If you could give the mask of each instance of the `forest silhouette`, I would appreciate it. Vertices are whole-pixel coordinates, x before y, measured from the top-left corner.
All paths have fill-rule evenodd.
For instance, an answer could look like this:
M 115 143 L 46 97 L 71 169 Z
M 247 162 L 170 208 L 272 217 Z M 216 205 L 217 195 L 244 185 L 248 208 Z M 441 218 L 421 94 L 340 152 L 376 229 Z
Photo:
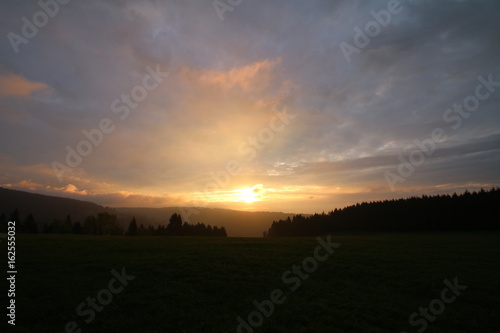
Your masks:
M 146 227 L 142 224 L 138 225 L 135 217 L 133 217 L 125 234 L 122 227 L 119 223 L 116 215 L 106 212 L 102 212 L 95 215 L 89 215 L 82 225 L 79 221 L 72 223 L 71 215 L 67 215 L 65 219 L 55 219 L 49 224 L 45 223 L 41 229 L 40 233 L 47 234 L 75 234 L 106 235 L 149 236 L 206 236 L 227 237 L 227 233 L 225 227 L 206 225 L 203 223 L 191 224 L 182 221 L 182 217 L 178 214 L 174 213 L 169 220 L 169 224 L 165 226 L 160 224 L 156 228 L 150 225 Z M 20 214 L 17 207 L 10 215 L 8 220 L 5 213 L 0 214 L 0 232 L 7 233 L 7 221 L 15 221 L 17 224 L 17 232 L 35 234 L 39 233 L 33 214 L 29 214 L 23 222 L 19 219 Z
M 308 237 L 344 231 L 395 232 L 453 231 L 463 231 L 496 230 L 500 229 L 500 188 L 492 188 L 489 192 L 482 189 L 478 192 L 466 191 L 462 194 L 411 197 L 406 199 L 400 199 L 358 203 L 341 209 L 336 209 L 328 213 L 316 214 L 310 216 L 296 215 L 291 219 L 274 221 L 268 231 L 263 233 L 266 237 Z

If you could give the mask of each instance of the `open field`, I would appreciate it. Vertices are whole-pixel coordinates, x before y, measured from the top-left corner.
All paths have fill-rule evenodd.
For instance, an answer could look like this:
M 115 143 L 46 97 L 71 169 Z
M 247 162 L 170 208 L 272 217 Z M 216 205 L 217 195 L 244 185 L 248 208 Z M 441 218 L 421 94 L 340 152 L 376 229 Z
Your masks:
M 8 332 L 65 332 L 65 327 L 70 321 L 68 332 L 173 332 L 237 332 L 239 316 L 245 319 L 258 308 L 252 302 L 269 300 L 274 289 L 282 289 L 281 304 L 273 305 L 275 311 L 254 331 L 259 332 L 415 332 L 428 324 L 426 332 L 500 332 L 500 234 L 496 233 L 456 234 L 412 234 L 332 235 L 332 242 L 342 244 L 314 270 L 311 259 L 305 263 L 311 272 L 306 280 L 287 270 L 313 256 L 319 242 L 313 238 L 299 239 L 132 237 L 62 236 L 48 235 L 17 235 L 16 327 L 7 327 Z M 455 298 L 450 290 L 445 296 L 454 299 L 441 310 L 435 299 L 441 299 L 446 279 L 453 283 L 456 276 L 460 285 L 468 286 Z M 441 312 L 430 320 L 420 315 L 413 319 L 420 322 L 412 327 L 409 323 L 410 315 L 431 304 Z M 115 278 L 114 293 L 107 291 L 114 276 L 112 269 L 122 273 L 122 267 L 132 278 L 121 285 Z M 106 304 L 93 313 L 86 299 L 100 297 Z M 241 328 L 240 332 L 250 332 L 249 328 Z M 320 247 L 322 257 L 328 253 Z M 256 311 L 252 320 L 259 321 Z M 284 272 L 288 280 L 283 280 Z

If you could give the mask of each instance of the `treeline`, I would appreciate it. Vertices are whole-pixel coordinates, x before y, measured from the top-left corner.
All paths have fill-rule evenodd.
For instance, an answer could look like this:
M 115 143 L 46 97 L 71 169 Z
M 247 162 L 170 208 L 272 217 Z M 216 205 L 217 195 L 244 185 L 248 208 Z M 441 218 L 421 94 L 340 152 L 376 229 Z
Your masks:
M 105 235 L 123 235 L 123 229 L 119 223 L 115 214 L 111 214 L 107 212 L 98 213 L 97 215 L 91 215 L 86 218 L 83 223 L 77 222 L 73 223 L 70 215 L 68 215 L 63 219 L 54 219 L 50 224 L 44 223 L 40 229 L 33 214 L 29 213 L 25 219 L 21 219 L 19 211 L 17 208 L 10 214 L 8 220 L 5 213 L 0 214 L 0 232 L 4 233 L 7 229 L 7 221 L 16 221 L 16 233 L 26 233 L 63 234 L 82 234 Z
M 0 233 L 7 233 L 7 222 L 12 221 L 16 221 L 16 233 L 71 234 L 110 235 L 123 235 L 134 236 L 138 235 L 147 236 L 209 236 L 228 237 L 225 228 L 221 227 L 206 225 L 202 223 L 190 224 L 183 222 L 181 216 L 178 214 L 171 215 L 168 226 L 159 225 L 156 228 L 150 225 L 146 228 L 142 223 L 139 227 L 134 216 L 131 221 L 125 233 L 115 214 L 104 212 L 88 216 L 82 224 L 78 221 L 73 223 L 70 214 L 63 219 L 55 219 L 49 224 L 45 223 L 40 231 L 33 214 L 29 214 L 24 220 L 20 220 L 20 215 L 17 208 L 8 216 L 4 213 L 0 214 Z
M 8 219 L 5 213 L 0 214 L 0 233 L 7 233 L 8 228 L 6 224 L 10 221 L 16 221 L 16 233 L 38 233 L 38 226 L 35 222 L 35 220 L 32 214 L 29 214 L 24 221 L 20 221 L 19 212 L 16 208 L 10 215 Z
M 141 224 L 139 227 L 134 217 L 128 227 L 127 235 L 133 236 L 138 235 L 163 236 L 206 236 L 227 237 L 227 233 L 225 227 L 221 227 L 206 225 L 203 223 L 191 224 L 182 221 L 181 215 L 175 213 L 170 217 L 168 226 L 159 225 L 156 229 L 152 225 L 146 228 Z
M 263 233 L 265 237 L 302 237 L 315 236 L 342 231 L 385 231 L 392 232 L 425 231 L 452 231 L 475 230 L 500 230 L 500 188 L 492 188 L 489 192 L 482 189 L 478 192 L 471 192 L 466 191 L 462 194 L 426 196 L 371 202 L 365 202 L 324 213 L 307 216 L 297 215 L 290 219 L 274 221 L 268 231 Z

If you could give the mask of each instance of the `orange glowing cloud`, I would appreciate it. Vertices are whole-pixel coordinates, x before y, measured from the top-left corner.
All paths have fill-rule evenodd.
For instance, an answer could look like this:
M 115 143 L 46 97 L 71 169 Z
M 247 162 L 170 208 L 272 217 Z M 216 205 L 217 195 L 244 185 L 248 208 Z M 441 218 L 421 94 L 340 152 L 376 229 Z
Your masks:
M 76 186 L 72 184 L 69 184 L 61 188 L 55 188 L 55 189 L 65 193 L 77 194 L 82 195 L 88 195 L 88 192 L 85 190 L 79 190 Z
M 14 184 L 1 184 L 2 187 L 11 188 L 18 188 L 32 190 L 37 190 L 42 189 L 45 187 L 43 185 L 32 181 L 32 180 L 25 179 L 18 182 Z
M 36 91 L 47 89 L 50 87 L 43 83 L 30 81 L 23 77 L 19 75 L 10 74 L 8 75 L 0 75 L 0 97 L 6 97 L 10 96 L 25 97 L 29 96 Z
M 281 59 L 275 60 L 265 60 L 257 62 L 244 66 L 236 67 L 226 71 L 211 70 L 198 72 L 193 70 L 184 68 L 181 72 L 183 76 L 189 79 L 195 78 L 202 84 L 217 86 L 225 90 L 229 90 L 238 87 L 246 92 L 258 89 L 265 88 L 270 81 L 271 76 L 270 75 L 276 65 L 280 63 Z

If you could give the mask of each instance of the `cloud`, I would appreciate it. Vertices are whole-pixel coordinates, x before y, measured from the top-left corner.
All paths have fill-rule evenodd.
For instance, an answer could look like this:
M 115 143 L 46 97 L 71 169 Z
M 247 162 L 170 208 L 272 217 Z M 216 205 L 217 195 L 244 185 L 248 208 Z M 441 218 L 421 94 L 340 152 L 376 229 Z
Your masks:
M 30 180 L 23 180 L 19 182 L 11 184 L 0 184 L 2 187 L 54 196 L 73 198 L 79 200 L 93 202 L 105 206 L 147 207 L 154 207 L 181 206 L 186 201 L 179 197 L 176 198 L 166 193 L 160 194 L 153 194 L 124 191 L 108 192 L 102 192 L 91 190 L 80 189 L 72 184 L 68 184 L 62 187 L 54 187 L 34 182 Z
M 30 81 L 22 76 L 13 74 L 8 74 L 4 75 L 0 74 L 0 97 L 9 97 L 13 96 L 20 97 L 28 97 L 35 92 L 43 90 L 50 90 L 50 87 L 43 83 Z
M 76 186 L 72 184 L 69 184 L 65 186 L 60 188 L 54 188 L 54 190 L 60 191 L 64 193 L 75 194 L 82 195 L 84 196 L 88 194 L 89 193 L 85 190 L 79 190 Z
M 0 185 L 3 187 L 11 188 L 15 188 L 34 191 L 42 189 L 45 187 L 41 184 L 37 183 L 30 180 L 22 180 L 18 182 L 13 184 L 8 183 Z
M 215 71 L 213 70 L 205 71 L 199 74 L 199 79 L 202 83 L 211 84 L 219 86 L 226 91 L 239 86 L 244 92 L 247 92 L 258 89 L 266 89 L 270 81 L 270 75 L 273 69 L 282 60 L 278 59 L 273 61 L 265 60 L 244 66 L 235 68 L 225 71 Z
M 0 182 L 25 189 L 92 200 L 115 205 L 166 205 L 191 201 L 214 175 L 223 173 L 229 160 L 239 161 L 242 170 L 219 190 L 228 195 L 244 188 L 266 200 L 237 204 L 238 208 L 314 211 L 327 209 L 357 200 L 375 199 L 428 191 L 450 191 L 467 186 L 500 184 L 498 150 L 500 90 L 496 91 L 454 132 L 443 120 L 443 112 L 473 93 L 479 76 L 492 74 L 495 81 L 500 81 L 498 33 L 500 22 L 496 17 L 500 4 L 493 1 L 402 1 L 404 9 L 347 64 L 338 44 L 353 41 L 355 26 L 362 27 L 373 18 L 369 13 L 387 8 L 387 0 L 359 1 L 286 0 L 245 2 L 226 13 L 224 22 L 220 22 L 211 2 L 187 1 L 111 1 L 70 3 L 15 55 L 7 38 L 0 40 L 0 122 L 5 125 L 0 133 Z M 448 137 L 427 161 L 392 194 L 382 174 L 397 167 L 399 155 L 406 156 L 415 148 L 415 139 L 424 140 L 436 127 L 445 127 Z M 103 118 L 110 118 L 116 127 L 60 183 L 50 166 L 53 161 L 65 162 L 68 146 L 74 149 L 85 137 L 82 131 L 96 129 Z M 158 88 L 148 93 L 123 121 L 111 108 L 112 102 L 141 84 L 147 65 L 171 73 Z M 19 17 L 32 15 L 40 6 L 27 2 L 0 2 L 0 11 L 6 16 L 0 28 L 2 35 L 21 29 Z M 271 119 L 284 110 L 297 117 L 263 146 L 253 141 L 270 126 Z M 255 144 L 256 155 L 250 162 L 238 147 Z

